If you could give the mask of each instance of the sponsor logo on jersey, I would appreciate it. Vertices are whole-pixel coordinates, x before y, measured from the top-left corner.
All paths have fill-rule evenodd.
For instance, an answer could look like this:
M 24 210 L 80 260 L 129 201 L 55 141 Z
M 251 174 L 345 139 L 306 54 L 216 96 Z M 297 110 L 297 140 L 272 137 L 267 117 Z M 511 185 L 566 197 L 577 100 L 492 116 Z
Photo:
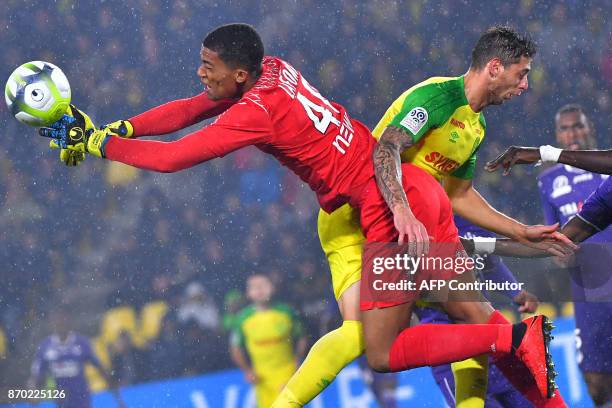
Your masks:
M 456 120 L 455 118 L 451 118 L 451 119 L 450 123 L 456 127 L 458 127 L 462 129 L 465 129 L 465 124 L 460 121 Z
M 445 173 L 449 173 L 460 167 L 460 163 L 453 160 L 436 151 L 432 151 L 432 152 L 428 154 L 424 157 L 425 161 L 431 164 L 435 168 L 440 171 Z
M 428 121 L 428 113 L 424 108 L 420 107 L 415 107 L 408 113 L 400 123 L 403 126 L 416 136 L 423 127 Z
M 278 337 L 273 337 L 265 339 L 258 339 L 253 341 L 254 344 L 260 346 L 271 345 L 276 344 L 283 343 L 287 341 L 287 336 L 276 336 Z
M 573 180 L 573 184 L 577 184 L 585 181 L 589 181 L 593 179 L 593 174 L 591 173 L 586 173 L 576 176 L 574 176 L 572 182 Z
M 567 203 L 559 207 L 559 211 L 561 212 L 563 216 L 568 217 L 572 216 L 578 213 L 581 209 L 583 205 L 582 201 L 578 202 L 573 202 Z
M 459 135 L 456 131 L 452 131 L 450 134 L 449 142 L 454 143 L 456 143 L 456 141 L 459 137 Z

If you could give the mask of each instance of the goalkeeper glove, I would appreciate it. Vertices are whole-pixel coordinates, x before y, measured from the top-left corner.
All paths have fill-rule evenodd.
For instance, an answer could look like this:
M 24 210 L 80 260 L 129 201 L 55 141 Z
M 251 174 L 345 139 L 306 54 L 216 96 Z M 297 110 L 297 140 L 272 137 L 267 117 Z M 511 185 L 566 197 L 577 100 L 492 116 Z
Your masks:
M 104 146 L 110 137 L 107 130 L 96 130 L 91 121 L 84 113 L 73 107 L 72 112 L 75 116 L 65 115 L 49 127 L 39 129 L 39 135 L 54 139 L 50 142 L 55 146 L 73 153 L 77 158 L 84 157 L 84 153 L 88 153 L 100 157 L 104 157 Z
M 50 148 L 60 148 L 60 160 L 68 166 L 76 166 L 85 159 L 85 153 L 68 149 L 59 141 L 69 133 L 71 129 L 76 128 L 85 129 L 86 132 L 93 131 L 95 127 L 89 116 L 75 107 L 74 105 L 70 105 L 67 110 L 66 114 L 56 122 L 49 128 L 43 128 L 39 130 L 40 134 L 47 137 L 51 137 Z
M 127 120 L 119 120 L 103 126 L 99 129 L 105 131 L 110 135 L 114 135 L 125 138 L 129 138 L 133 137 L 134 130 L 132 124 Z

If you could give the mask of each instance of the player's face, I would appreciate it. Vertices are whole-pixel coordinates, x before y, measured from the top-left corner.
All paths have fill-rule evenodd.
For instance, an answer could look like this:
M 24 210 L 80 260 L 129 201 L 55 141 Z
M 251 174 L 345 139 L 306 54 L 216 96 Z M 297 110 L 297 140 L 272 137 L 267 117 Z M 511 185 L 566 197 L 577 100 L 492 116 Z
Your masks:
M 66 313 L 62 312 L 56 312 L 52 318 L 54 330 L 60 337 L 64 338 L 69 333 L 70 329 L 69 318 Z
M 246 71 L 239 69 L 233 69 L 226 64 L 219 56 L 219 54 L 203 46 L 200 53 L 201 64 L 196 72 L 208 93 L 209 99 L 216 100 L 227 98 L 236 98 L 241 96 L 241 88 L 246 79 Z
M 273 293 L 273 285 L 269 278 L 263 276 L 257 275 L 249 278 L 247 285 L 247 295 L 250 300 L 255 303 L 265 303 L 269 301 Z
M 491 83 L 491 103 L 497 105 L 501 104 L 519 95 L 528 89 L 528 74 L 531 68 L 531 58 L 521 57 L 520 61 L 505 67 L 500 63 L 494 68 L 494 72 Z
M 564 149 L 571 150 L 586 149 L 590 149 L 595 147 L 593 142 L 591 129 L 588 121 L 585 115 L 580 112 L 568 112 L 559 115 L 556 121 L 556 135 L 557 143 Z

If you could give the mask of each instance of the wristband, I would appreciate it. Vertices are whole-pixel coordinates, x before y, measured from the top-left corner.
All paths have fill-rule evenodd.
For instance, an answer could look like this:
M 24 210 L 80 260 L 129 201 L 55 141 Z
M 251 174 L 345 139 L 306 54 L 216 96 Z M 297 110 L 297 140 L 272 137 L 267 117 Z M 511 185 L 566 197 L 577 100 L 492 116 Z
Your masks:
M 473 237 L 474 246 L 474 250 L 475 254 L 484 255 L 492 254 L 494 252 L 496 243 L 496 238 L 492 237 Z
M 557 163 L 559 159 L 562 149 L 556 148 L 550 145 L 544 145 L 539 148 L 542 163 Z

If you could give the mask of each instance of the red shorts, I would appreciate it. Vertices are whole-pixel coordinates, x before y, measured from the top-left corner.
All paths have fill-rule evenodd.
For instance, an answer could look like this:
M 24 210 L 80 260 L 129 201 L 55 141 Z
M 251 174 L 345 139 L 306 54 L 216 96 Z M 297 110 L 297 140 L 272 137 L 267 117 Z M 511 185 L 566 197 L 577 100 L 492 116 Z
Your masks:
M 463 250 L 458 235 L 458 231 L 454 223 L 451 203 L 445 191 L 439 182 L 431 175 L 417 166 L 404 163 L 402 167 L 402 183 L 412 211 L 418 220 L 423 223 L 430 237 L 430 247 L 435 243 L 441 243 L 437 247 L 448 253 Z M 361 197 L 360 210 L 361 223 L 367 244 L 396 242 L 399 236 L 395 227 L 392 213 L 378 189 L 374 178 L 366 186 Z M 364 286 L 372 283 L 376 276 L 365 267 L 367 252 L 367 247 L 364 251 L 364 268 L 362 272 L 361 289 L 361 310 L 394 306 L 414 300 L 414 296 L 403 299 L 392 298 L 388 300 L 377 299 L 372 301 L 372 296 L 364 296 Z M 427 273 L 417 273 L 416 282 L 427 279 Z M 451 274 L 445 274 L 444 279 L 450 279 Z M 440 279 L 440 274 L 435 276 Z

